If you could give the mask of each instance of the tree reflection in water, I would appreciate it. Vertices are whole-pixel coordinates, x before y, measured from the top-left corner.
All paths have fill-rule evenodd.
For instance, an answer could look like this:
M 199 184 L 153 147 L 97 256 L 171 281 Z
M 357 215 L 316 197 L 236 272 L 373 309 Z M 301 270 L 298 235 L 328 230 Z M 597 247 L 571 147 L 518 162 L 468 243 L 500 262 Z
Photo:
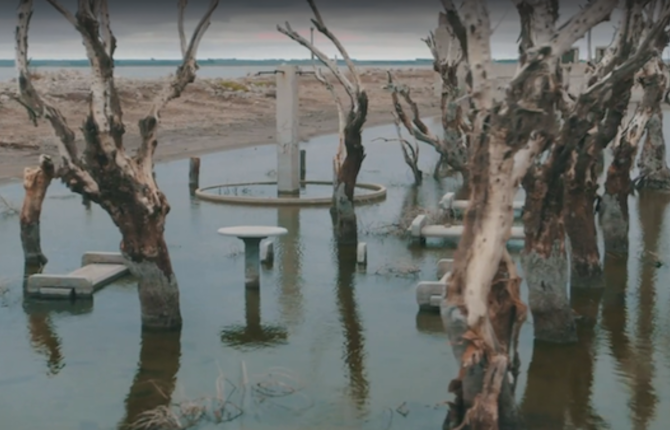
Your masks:
M 156 408 L 160 406 L 167 406 L 171 401 L 176 382 L 176 376 L 180 368 L 181 348 L 181 331 L 157 332 L 143 329 L 141 336 L 141 345 L 138 366 L 133 382 L 125 401 L 126 414 L 119 428 L 124 429 L 130 428 L 142 413 Z
M 344 332 L 344 361 L 348 370 L 350 393 L 360 415 L 367 415 L 367 409 L 369 398 L 369 384 L 365 367 L 365 340 L 354 294 L 355 287 L 356 257 L 356 247 L 340 247 L 336 252 L 338 268 L 336 286 L 337 307 L 340 314 L 340 319 Z
M 72 302 L 68 300 L 42 301 L 24 296 L 23 309 L 28 318 L 28 328 L 31 345 L 35 352 L 46 357 L 48 374 L 52 376 L 56 375 L 66 366 L 62 350 L 62 341 L 56 332 L 51 316 L 58 313 L 81 314 L 90 313 L 92 309 L 92 301 L 82 301 Z M 23 290 L 25 291 L 28 277 L 42 271 L 43 267 L 25 265 L 24 270 Z
M 602 288 L 572 288 L 570 297 L 572 306 L 580 317 L 577 322 L 578 343 L 570 345 L 557 345 L 535 341 L 532 359 L 528 369 L 526 388 L 521 407 L 528 429 L 561 430 L 565 428 L 601 429 L 607 427 L 605 421 L 593 410 L 592 402 L 595 356 L 596 326 L 600 302 L 603 294 Z

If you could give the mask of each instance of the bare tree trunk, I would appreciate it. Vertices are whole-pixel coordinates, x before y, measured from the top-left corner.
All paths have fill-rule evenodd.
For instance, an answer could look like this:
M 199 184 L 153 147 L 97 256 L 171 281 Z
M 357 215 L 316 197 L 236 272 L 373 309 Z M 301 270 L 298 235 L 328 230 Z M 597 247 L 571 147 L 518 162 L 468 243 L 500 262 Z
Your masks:
M 109 210 L 106 205 L 102 205 L 110 214 L 122 233 L 121 252 L 128 261 L 131 272 L 138 280 L 138 290 L 141 306 L 142 326 L 147 329 L 157 328 L 176 329 L 180 328 L 182 323 L 179 301 L 180 294 L 176 277 L 173 270 L 168 249 L 164 239 L 164 230 L 165 220 L 170 207 L 163 197 L 163 204 L 157 212 L 152 214 L 146 212 L 146 207 L 136 201 L 126 201 L 125 205 L 121 203 L 112 203 L 114 208 L 124 207 L 123 213 L 116 210 Z
M 521 258 L 524 274 L 529 291 L 529 305 L 533 318 L 535 340 L 557 343 L 572 343 L 577 341 L 575 321 L 568 297 L 568 262 L 566 248 L 566 237 L 563 219 L 563 188 L 561 176 L 553 173 L 553 169 L 546 171 L 538 167 L 529 171 L 524 180 L 523 184 L 526 191 L 526 198 L 524 208 L 525 245 Z
M 628 199 L 631 189 L 630 169 L 634 158 L 634 148 L 630 145 L 624 144 L 614 150 L 614 159 L 608 170 L 604 193 L 598 210 L 600 223 L 603 233 L 605 248 L 605 252 L 628 253 L 628 240 L 629 220 Z
M 335 229 L 336 240 L 339 245 L 354 245 L 358 244 L 357 225 L 357 219 L 354 207 L 354 196 L 357 178 L 366 155 L 362 141 L 362 128 L 366 120 L 368 100 L 366 93 L 362 91 L 358 96 L 359 110 L 355 115 L 352 111 L 347 120 L 347 124 L 344 130 L 344 146 L 346 150 L 346 156 L 342 164 L 336 170 L 336 179 L 333 196 L 333 204 L 331 211 Z
M 595 203 L 598 187 L 598 166 L 603 150 L 616 136 L 620 125 L 627 112 L 634 80 L 632 75 L 614 84 L 612 91 L 622 95 L 618 97 L 613 97 L 604 105 L 592 105 L 590 115 L 601 118 L 598 127 L 598 132 L 594 134 L 580 132 L 572 137 L 580 140 L 573 150 L 572 159 L 565 174 L 566 204 L 565 226 L 570 240 L 572 279 L 578 283 L 588 283 L 599 278 L 602 274 L 602 269 L 597 241 L 597 233 L 595 221 Z
M 666 159 L 666 149 L 662 126 L 663 124 L 663 111 L 659 108 L 655 110 L 647 125 L 646 130 L 647 134 L 645 140 L 638 162 L 638 166 L 641 174 L 635 184 L 638 189 L 665 190 L 670 190 L 670 170 L 668 167 Z
M 572 278 L 581 281 L 587 281 L 599 277 L 602 273 L 599 250 L 597 244 L 597 234 L 594 213 L 594 204 L 596 193 L 596 188 L 577 185 L 573 183 L 567 191 L 567 197 L 565 225 L 570 241 L 571 257 Z
M 455 256 L 455 263 L 441 310 L 442 319 L 456 358 L 461 362 L 459 376 L 450 383 L 450 391 L 457 396 L 445 421 L 445 428 L 453 428 L 466 422 L 474 429 L 515 428 L 521 423 L 513 395 L 514 387 L 509 380 L 509 373 L 517 366 L 516 345 L 519 330 L 526 317 L 526 307 L 521 301 L 519 291 L 520 279 L 517 275 L 515 265 L 505 247 L 513 219 L 510 203 L 516 190 L 512 182 L 513 157 L 506 157 L 507 149 L 503 141 L 480 142 L 473 153 L 473 160 L 482 160 L 482 163 L 471 163 L 472 184 L 469 208 L 464 217 L 464 232 Z M 483 352 L 484 345 L 495 348 L 488 353 Z M 495 267 L 491 262 L 499 262 Z
M 619 133 L 613 147 L 613 160 L 607 171 L 605 190 L 600 205 L 599 216 L 604 238 L 606 252 L 627 253 L 628 249 L 628 237 L 629 219 L 628 198 L 633 189 L 630 173 L 637 151 L 638 145 L 644 134 L 647 124 L 656 109 L 660 110 L 660 105 L 666 86 L 659 57 L 653 57 L 638 74 L 637 78 L 644 90 L 644 96 L 635 113 L 626 126 Z
M 29 266 L 45 266 L 48 260 L 41 250 L 40 220 L 42 206 L 47 190 L 52 180 L 55 176 L 55 167 L 50 157 L 41 154 L 38 168 L 25 168 L 23 185 L 25 190 L 25 195 L 20 216 L 21 238 L 24 254 L 25 264 Z

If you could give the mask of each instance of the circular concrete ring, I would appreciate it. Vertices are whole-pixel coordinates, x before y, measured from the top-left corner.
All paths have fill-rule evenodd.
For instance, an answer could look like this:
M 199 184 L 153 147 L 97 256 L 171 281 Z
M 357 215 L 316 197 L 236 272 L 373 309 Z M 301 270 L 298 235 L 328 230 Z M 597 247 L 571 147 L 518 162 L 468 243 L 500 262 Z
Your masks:
M 195 195 L 201 200 L 226 204 L 258 206 L 328 206 L 332 204 L 332 197 L 309 198 L 289 197 L 253 197 L 222 195 L 213 194 L 206 191 L 213 189 L 245 186 L 262 185 L 276 185 L 277 181 L 267 181 L 263 182 L 253 182 L 237 183 L 214 185 L 200 188 L 195 191 Z M 361 195 L 354 195 L 354 202 L 364 204 L 376 202 L 386 199 L 387 189 L 385 186 L 377 184 L 361 183 L 357 183 L 356 188 L 371 190 L 374 192 Z M 327 185 L 332 186 L 332 181 L 300 181 L 304 185 Z

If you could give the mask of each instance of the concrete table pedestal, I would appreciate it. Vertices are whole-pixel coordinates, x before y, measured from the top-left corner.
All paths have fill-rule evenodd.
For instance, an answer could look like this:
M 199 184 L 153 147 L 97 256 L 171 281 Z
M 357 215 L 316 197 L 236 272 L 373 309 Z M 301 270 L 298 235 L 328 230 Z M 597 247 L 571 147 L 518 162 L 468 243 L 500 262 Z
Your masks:
M 245 250 L 245 287 L 251 289 L 258 289 L 260 286 L 260 242 L 265 238 L 283 235 L 288 232 L 285 228 L 270 226 L 237 226 L 235 227 L 227 227 L 219 229 L 218 233 L 225 236 L 230 236 L 239 238 L 244 242 Z

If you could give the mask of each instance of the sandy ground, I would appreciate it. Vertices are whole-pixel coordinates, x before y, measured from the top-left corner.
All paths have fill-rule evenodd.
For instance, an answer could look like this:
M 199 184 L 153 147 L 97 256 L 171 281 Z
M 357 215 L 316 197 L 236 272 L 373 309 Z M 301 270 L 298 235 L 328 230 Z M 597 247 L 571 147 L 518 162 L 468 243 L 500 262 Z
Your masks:
M 234 80 L 200 79 L 190 85 L 180 99 L 171 102 L 163 112 L 156 161 L 175 159 L 232 148 L 273 143 L 276 131 L 275 116 L 276 105 L 274 76 L 265 75 Z M 0 97 L 0 182 L 22 177 L 24 167 L 35 165 L 41 153 L 57 155 L 56 140 L 50 126 L 44 122 L 35 127 L 29 120 L 23 107 L 7 97 Z M 34 76 L 34 83 L 40 92 L 52 100 L 81 139 L 79 128 L 85 117 L 88 107 L 89 79 L 87 74 L 76 72 L 58 72 Z M 337 132 L 337 112 L 329 92 L 311 74 L 299 77 L 300 113 L 300 137 L 304 140 L 316 135 Z M 137 122 L 147 112 L 152 100 L 164 83 L 166 79 L 116 79 L 121 96 L 126 132 L 124 143 L 127 150 L 134 151 L 139 143 Z M 422 115 L 426 119 L 439 113 L 439 102 L 433 92 L 434 75 L 431 70 L 394 70 L 396 82 L 411 85 L 414 100 L 419 104 Z M 382 70 L 366 70 L 361 77 L 370 99 L 367 125 L 377 125 L 392 122 L 390 94 L 382 88 L 386 82 L 386 72 Z M 0 83 L 0 93 L 4 90 L 14 90 L 16 82 Z

